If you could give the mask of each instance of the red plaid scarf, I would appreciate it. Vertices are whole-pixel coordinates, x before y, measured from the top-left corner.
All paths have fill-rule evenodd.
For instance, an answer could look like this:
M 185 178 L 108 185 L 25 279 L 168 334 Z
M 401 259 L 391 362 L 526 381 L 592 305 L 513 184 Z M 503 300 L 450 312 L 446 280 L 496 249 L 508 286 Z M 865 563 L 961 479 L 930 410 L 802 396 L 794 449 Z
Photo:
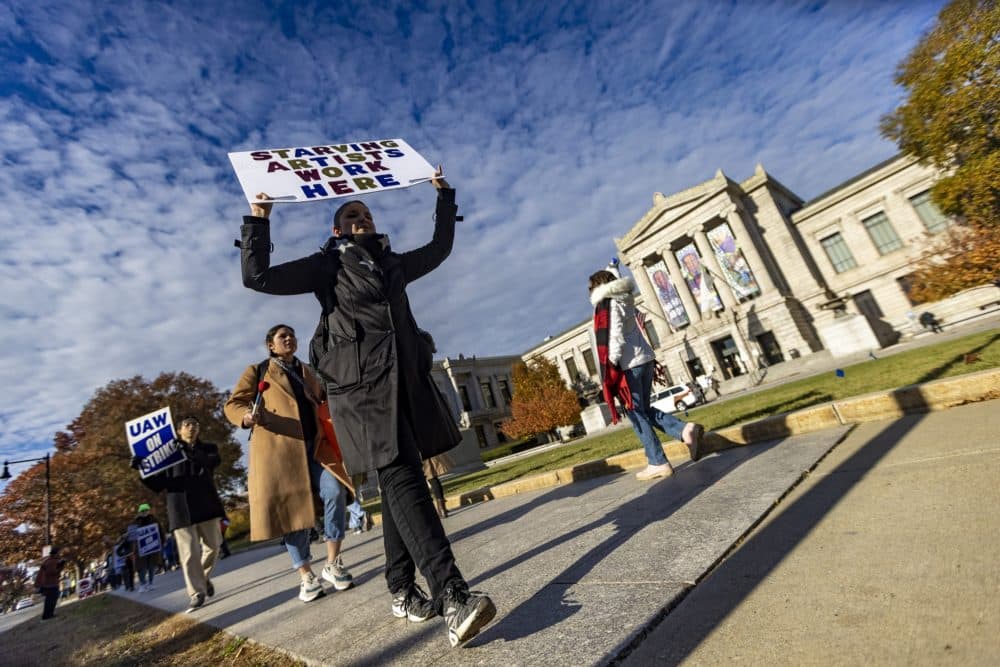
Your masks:
M 609 363 L 610 299 L 602 299 L 595 308 L 594 326 L 598 357 L 602 380 L 603 395 L 609 407 L 613 424 L 618 424 L 619 416 L 615 406 L 614 398 L 617 397 L 627 411 L 633 409 L 632 396 L 626 380 L 625 374 L 616 365 Z

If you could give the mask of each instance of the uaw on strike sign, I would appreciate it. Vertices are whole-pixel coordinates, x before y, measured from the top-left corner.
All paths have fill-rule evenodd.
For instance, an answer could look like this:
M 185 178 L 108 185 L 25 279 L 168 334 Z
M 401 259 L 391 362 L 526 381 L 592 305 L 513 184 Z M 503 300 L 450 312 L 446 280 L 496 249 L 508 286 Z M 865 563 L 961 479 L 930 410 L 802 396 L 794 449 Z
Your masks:
M 129 445 L 134 455 L 141 458 L 139 470 L 142 478 L 148 477 L 186 460 L 186 456 L 175 436 L 169 406 L 127 422 L 126 431 Z
M 248 202 L 301 202 L 350 196 L 409 186 L 430 180 L 436 169 L 402 139 L 381 140 L 240 152 L 232 152 L 228 154 Z M 268 194 L 269 199 L 257 199 L 260 193 Z

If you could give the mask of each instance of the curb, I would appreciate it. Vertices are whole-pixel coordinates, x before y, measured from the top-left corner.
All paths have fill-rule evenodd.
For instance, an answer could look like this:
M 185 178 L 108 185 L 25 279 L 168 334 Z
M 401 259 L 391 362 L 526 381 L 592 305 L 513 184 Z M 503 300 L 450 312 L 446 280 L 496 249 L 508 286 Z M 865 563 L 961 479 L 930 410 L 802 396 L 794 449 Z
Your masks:
M 964 404 L 1000 398 L 1000 367 L 984 371 L 852 397 L 706 433 L 702 442 L 702 456 L 735 447 L 852 424 L 898 418 L 908 414 L 918 414 L 942 410 Z M 587 462 L 492 486 L 488 486 L 444 498 L 446 507 L 450 510 L 517 494 L 559 486 L 645 466 L 646 458 L 642 448 L 604 459 Z M 664 449 L 669 459 L 676 461 L 689 459 L 688 446 L 676 441 L 664 442 Z M 375 520 L 381 523 L 381 515 Z

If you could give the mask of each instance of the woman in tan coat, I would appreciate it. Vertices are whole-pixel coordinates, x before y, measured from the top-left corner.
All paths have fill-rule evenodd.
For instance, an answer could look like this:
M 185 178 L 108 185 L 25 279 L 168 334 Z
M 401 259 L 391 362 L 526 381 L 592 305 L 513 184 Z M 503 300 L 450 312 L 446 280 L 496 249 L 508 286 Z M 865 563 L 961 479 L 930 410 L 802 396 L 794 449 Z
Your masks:
M 352 586 L 352 577 L 342 563 L 340 549 L 345 530 L 345 501 L 350 482 L 333 444 L 326 437 L 318 411 L 327 409 L 320 399 L 325 394 L 313 373 L 295 357 L 297 345 L 294 329 L 281 323 L 269 329 L 265 339 L 270 355 L 263 378 L 258 381 L 258 365 L 251 365 L 245 370 L 224 408 L 227 418 L 235 425 L 251 429 L 248 490 L 250 507 L 251 541 L 265 540 L 282 536 L 292 561 L 302 578 L 299 598 L 306 603 L 323 595 L 323 585 L 310 568 L 309 534 L 315 523 L 314 490 L 322 500 L 327 559 L 321 575 L 339 591 Z

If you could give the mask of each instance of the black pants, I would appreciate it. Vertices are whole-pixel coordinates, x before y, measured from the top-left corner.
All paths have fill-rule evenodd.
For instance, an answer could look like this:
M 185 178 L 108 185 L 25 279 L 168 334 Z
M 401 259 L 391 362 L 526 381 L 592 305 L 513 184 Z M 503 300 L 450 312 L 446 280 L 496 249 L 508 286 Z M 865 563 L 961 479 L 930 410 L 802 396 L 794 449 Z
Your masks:
M 418 568 L 430 587 L 430 593 L 440 613 L 442 604 L 441 599 L 447 583 L 456 580 L 465 582 L 458 569 L 447 537 L 433 504 L 422 469 L 421 460 L 408 418 L 401 416 L 398 426 L 398 456 L 392 463 L 379 469 L 378 476 L 382 497 L 382 522 L 386 560 L 386 579 L 389 590 L 394 594 L 405 589 L 415 581 L 415 569 Z
M 48 619 L 53 617 L 60 592 L 58 586 L 53 587 L 42 587 L 41 591 L 44 597 L 44 602 L 42 619 Z

